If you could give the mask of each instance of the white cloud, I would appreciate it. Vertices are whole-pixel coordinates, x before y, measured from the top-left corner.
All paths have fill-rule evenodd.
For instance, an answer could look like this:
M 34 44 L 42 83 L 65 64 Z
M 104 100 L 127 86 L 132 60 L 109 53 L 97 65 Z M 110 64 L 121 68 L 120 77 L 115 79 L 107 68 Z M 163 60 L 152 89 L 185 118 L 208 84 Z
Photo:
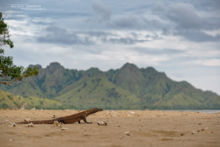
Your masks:
M 15 45 L 14 49 L 6 51 L 7 55 L 13 55 L 16 64 L 28 66 L 30 64 L 40 64 L 45 66 L 54 61 L 58 61 L 66 67 L 70 68 L 87 69 L 95 66 L 105 70 L 112 68 L 118 68 L 126 62 L 131 62 L 141 67 L 154 66 L 160 70 L 166 72 L 172 78 L 180 80 L 187 80 L 200 88 L 207 89 L 212 89 L 220 93 L 220 89 L 216 88 L 219 82 L 220 50 L 219 36 L 220 34 L 219 27 L 220 21 L 218 20 L 219 16 L 215 14 L 218 9 L 210 9 L 216 7 L 210 2 L 205 3 L 198 1 L 196 2 L 187 0 L 184 3 L 171 0 L 167 1 L 147 1 L 143 0 L 137 1 L 130 0 L 122 1 L 103 1 L 99 0 L 91 1 L 57 1 L 51 4 L 52 0 L 46 1 L 41 0 L 39 1 L 30 0 L 28 4 L 20 7 L 18 12 L 14 7 L 13 11 L 7 10 L 9 18 L 5 20 L 9 25 L 10 34 Z M 46 28 L 50 28 L 49 32 Z M 44 39 L 39 41 L 39 38 Z M 54 26 L 53 30 L 51 26 Z
M 205 59 L 201 60 L 197 60 L 194 62 L 201 65 L 210 66 L 216 66 L 220 67 L 220 59 Z
M 13 9 L 17 9 L 29 11 L 31 10 L 32 11 L 39 11 L 46 10 L 41 6 L 43 5 L 29 4 L 15 3 L 8 5 Z

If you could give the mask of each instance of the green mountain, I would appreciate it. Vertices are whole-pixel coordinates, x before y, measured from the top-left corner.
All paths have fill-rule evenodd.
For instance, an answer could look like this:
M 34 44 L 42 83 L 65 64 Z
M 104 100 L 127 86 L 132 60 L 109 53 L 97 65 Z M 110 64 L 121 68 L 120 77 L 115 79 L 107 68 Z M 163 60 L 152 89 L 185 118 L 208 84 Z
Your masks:
M 33 108 L 40 109 L 58 109 L 62 108 L 62 104 L 59 102 L 55 100 L 51 100 L 43 98 L 39 98 L 31 97 L 25 98 L 21 96 L 16 96 L 7 92 L 0 90 L 0 108 L 7 109 L 18 109 L 22 108 L 29 109 Z
M 61 92 L 60 96 L 56 97 L 56 99 L 63 103 L 66 106 L 70 108 L 76 108 L 80 109 L 81 108 L 85 109 L 89 107 L 99 107 L 109 109 L 139 109 L 140 101 L 136 96 L 128 91 L 121 88 L 115 85 L 109 81 L 107 79 L 104 75 L 100 75 L 98 76 L 90 77 L 86 77 L 76 83 L 72 84 L 62 91 Z
M 101 71 L 97 68 L 91 68 L 87 70 L 74 70 L 66 69 L 60 64 L 55 62 L 44 68 L 38 65 L 39 69 L 39 75 L 14 84 L 9 87 L 0 87 L 2 89 L 17 95 L 20 95 L 26 98 L 31 97 L 38 97 L 52 99 L 60 102 L 63 108 L 85 109 L 92 107 L 101 107 L 107 109 L 185 109 L 220 109 L 220 96 L 210 91 L 203 91 L 194 87 L 186 81 L 177 82 L 167 77 L 165 73 L 159 72 L 152 67 L 144 68 L 139 68 L 133 64 L 127 63 L 119 69 L 106 71 L 106 72 Z

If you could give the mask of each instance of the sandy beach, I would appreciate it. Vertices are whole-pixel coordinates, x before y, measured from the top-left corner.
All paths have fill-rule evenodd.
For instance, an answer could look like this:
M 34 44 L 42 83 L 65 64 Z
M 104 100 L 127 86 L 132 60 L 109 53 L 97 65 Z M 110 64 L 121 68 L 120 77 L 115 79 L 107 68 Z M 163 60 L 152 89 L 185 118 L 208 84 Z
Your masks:
M 88 121 L 93 122 L 92 124 L 79 123 L 71 124 L 66 124 L 61 126 L 51 125 L 35 125 L 32 127 L 28 127 L 25 125 L 19 125 L 13 126 L 12 123 L 26 119 L 36 120 L 47 119 L 51 119 L 54 115 L 57 117 L 73 114 L 79 112 L 74 110 L 0 110 L 0 129 L 1 133 L 0 138 L 0 146 L 3 147 L 59 147 L 63 146 L 68 147 L 75 147 L 73 146 L 82 147 L 125 147 L 155 147 L 159 146 L 172 147 L 180 146 L 189 147 L 220 147 L 220 114 L 219 112 L 211 114 L 207 113 L 195 112 L 160 111 L 152 111 L 148 110 L 142 111 L 131 110 L 127 111 L 112 111 L 106 110 L 92 115 L 87 118 Z M 97 121 L 105 121 L 108 126 L 101 126 L 97 125 Z

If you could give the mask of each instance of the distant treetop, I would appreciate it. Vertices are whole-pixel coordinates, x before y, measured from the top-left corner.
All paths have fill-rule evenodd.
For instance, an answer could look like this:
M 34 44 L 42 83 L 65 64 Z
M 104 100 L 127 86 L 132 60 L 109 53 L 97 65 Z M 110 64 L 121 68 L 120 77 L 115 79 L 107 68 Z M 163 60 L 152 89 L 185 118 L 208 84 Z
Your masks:
M 5 49 L 2 47 L 8 46 L 9 48 L 13 48 L 14 46 L 13 42 L 11 41 L 8 29 L 8 25 L 5 23 L 2 12 L 0 12 L 0 84 L 3 84 L 8 85 L 13 82 L 16 81 L 21 80 L 24 78 L 38 74 L 38 68 L 36 67 L 33 68 L 29 67 L 25 69 L 24 67 L 14 65 L 13 60 L 13 58 L 9 56 L 4 56 Z

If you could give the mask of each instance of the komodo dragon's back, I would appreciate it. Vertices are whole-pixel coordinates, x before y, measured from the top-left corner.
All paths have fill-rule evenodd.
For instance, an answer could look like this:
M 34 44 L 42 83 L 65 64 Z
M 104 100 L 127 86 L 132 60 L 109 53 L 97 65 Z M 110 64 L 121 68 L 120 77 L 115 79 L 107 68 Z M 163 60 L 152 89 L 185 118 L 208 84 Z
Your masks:
M 56 121 L 61 122 L 61 123 L 68 124 L 76 122 L 79 122 L 79 124 L 81 120 L 84 120 L 87 124 L 88 122 L 86 121 L 86 117 L 91 114 L 95 113 L 99 111 L 100 111 L 104 110 L 100 108 L 94 108 L 90 109 L 74 114 L 67 116 L 57 118 L 49 120 L 41 120 L 31 121 L 15 122 L 18 124 L 26 124 L 30 123 L 37 124 L 53 124 L 55 120 Z

